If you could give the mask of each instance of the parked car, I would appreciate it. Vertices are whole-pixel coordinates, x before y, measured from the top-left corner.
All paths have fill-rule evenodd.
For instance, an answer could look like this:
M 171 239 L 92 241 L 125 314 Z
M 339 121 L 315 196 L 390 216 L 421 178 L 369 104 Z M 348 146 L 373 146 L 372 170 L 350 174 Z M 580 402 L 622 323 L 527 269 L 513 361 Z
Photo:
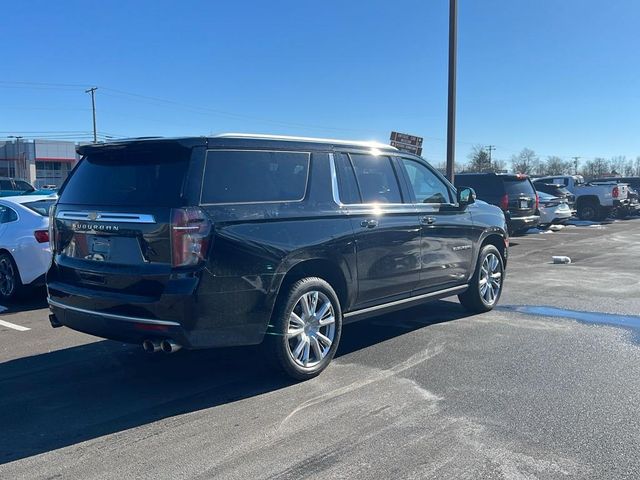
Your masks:
M 537 192 L 543 192 L 557 198 L 563 199 L 567 204 L 571 210 L 575 211 L 575 197 L 564 185 L 560 184 L 546 183 L 543 181 L 538 180 L 534 180 L 533 184 Z
M 6 177 L 0 177 L 0 197 L 27 195 L 47 195 L 52 193 L 51 191 L 39 190 L 35 189 L 31 184 L 23 180 Z
M 45 274 L 51 261 L 51 251 L 49 243 L 49 210 L 55 202 L 55 198 L 48 196 L 19 196 L 0 198 L 0 300 L 10 300 L 19 295 L 26 285 L 44 285 Z
M 142 344 L 146 350 L 172 352 L 180 348 L 199 348 L 262 344 L 282 370 L 296 379 L 311 378 L 325 368 L 337 350 L 344 323 L 453 295 L 471 312 L 492 310 L 501 296 L 508 243 L 504 214 L 497 208 L 476 200 L 472 189 L 455 188 L 423 159 L 381 144 L 284 137 L 224 135 L 210 138 L 142 139 L 78 147 L 82 158 L 60 193 L 53 215 L 53 261 L 47 277 L 52 326 L 66 326 L 101 337 Z
M 638 193 L 640 190 L 640 177 L 636 176 L 632 176 L 628 177 L 608 177 L 592 180 L 593 183 L 613 182 L 618 183 L 622 183 L 628 185 L 628 196 L 629 202 L 627 206 L 619 209 L 619 216 L 621 217 L 640 214 L 640 199 Z
M 543 177 L 537 180 L 547 183 L 562 184 L 576 196 L 576 202 L 577 214 L 580 219 L 589 221 L 598 220 L 602 220 L 615 214 L 616 209 L 622 209 L 627 208 L 629 203 L 628 194 L 628 186 L 611 181 L 605 183 L 585 182 L 583 177 L 579 175 L 568 175 L 562 176 Z
M 538 200 L 536 190 L 528 176 L 520 174 L 480 173 L 462 173 L 455 176 L 455 186 L 467 186 L 474 189 L 479 199 L 502 208 L 505 215 L 510 235 L 515 235 L 523 233 L 529 229 L 535 227 L 539 224 Z
M 547 227 L 554 224 L 565 224 L 572 218 L 572 211 L 566 202 L 564 198 L 555 197 L 543 192 L 538 192 L 539 198 L 540 224 L 541 227 Z

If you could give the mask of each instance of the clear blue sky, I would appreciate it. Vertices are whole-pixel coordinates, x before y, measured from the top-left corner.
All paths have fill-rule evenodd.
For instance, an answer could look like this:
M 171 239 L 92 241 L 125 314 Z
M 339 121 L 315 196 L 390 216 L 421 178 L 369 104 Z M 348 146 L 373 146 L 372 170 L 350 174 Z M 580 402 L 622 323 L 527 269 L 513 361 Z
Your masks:
M 448 0 L 382 1 L 181 1 L 25 1 L 4 2 L 0 40 L 3 50 L 0 80 L 0 136 L 19 134 L 27 136 L 62 135 L 91 130 L 90 98 L 82 88 L 97 84 L 98 129 L 101 133 L 128 136 L 205 134 L 228 131 L 279 133 L 388 141 L 390 129 L 425 136 L 425 157 L 436 163 L 445 157 Z M 494 144 L 496 158 L 507 158 L 525 146 L 544 156 L 640 156 L 640 2 L 636 0 L 459 0 L 459 41 L 457 158 L 465 161 L 472 144 Z

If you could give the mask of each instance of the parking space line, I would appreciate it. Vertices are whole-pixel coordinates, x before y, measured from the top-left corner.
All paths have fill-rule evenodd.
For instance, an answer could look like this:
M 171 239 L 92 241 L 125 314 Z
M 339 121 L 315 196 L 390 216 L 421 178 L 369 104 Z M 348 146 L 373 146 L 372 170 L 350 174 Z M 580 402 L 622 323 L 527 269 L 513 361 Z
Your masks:
M 0 326 L 4 326 L 18 331 L 27 331 L 31 329 L 26 327 L 25 327 L 8 322 L 1 320 L 0 321 Z

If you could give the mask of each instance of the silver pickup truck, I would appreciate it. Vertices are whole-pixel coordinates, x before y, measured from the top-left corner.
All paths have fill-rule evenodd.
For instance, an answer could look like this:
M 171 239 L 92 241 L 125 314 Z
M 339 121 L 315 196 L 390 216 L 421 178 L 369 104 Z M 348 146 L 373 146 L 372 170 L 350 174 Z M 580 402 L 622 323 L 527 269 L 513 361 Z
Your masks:
M 610 181 L 585 182 L 581 175 L 568 175 L 564 176 L 551 176 L 538 179 L 549 183 L 564 185 L 576 198 L 576 207 L 578 217 L 583 220 L 602 220 L 611 216 L 616 216 L 619 211 L 627 210 L 629 201 L 628 188 L 627 184 Z

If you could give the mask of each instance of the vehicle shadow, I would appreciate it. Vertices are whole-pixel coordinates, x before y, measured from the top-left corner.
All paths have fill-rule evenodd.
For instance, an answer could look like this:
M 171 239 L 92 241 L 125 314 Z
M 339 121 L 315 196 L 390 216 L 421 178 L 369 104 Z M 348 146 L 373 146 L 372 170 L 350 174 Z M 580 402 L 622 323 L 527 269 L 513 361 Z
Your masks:
M 47 307 L 46 294 L 46 289 L 43 287 L 27 287 L 18 299 L 3 302 L 0 306 L 0 313 L 12 313 L 25 312 L 42 309 Z
M 43 453 L 178 415 L 206 409 L 288 387 L 294 382 L 269 371 L 257 347 L 215 350 L 181 351 L 173 355 L 143 353 L 140 347 L 104 340 L 84 345 L 13 360 L 0 364 L 0 464 Z M 359 323 L 345 326 L 338 356 L 344 356 L 384 341 L 430 325 L 462 318 L 468 315 L 457 303 L 440 301 L 402 312 L 369 319 Z

